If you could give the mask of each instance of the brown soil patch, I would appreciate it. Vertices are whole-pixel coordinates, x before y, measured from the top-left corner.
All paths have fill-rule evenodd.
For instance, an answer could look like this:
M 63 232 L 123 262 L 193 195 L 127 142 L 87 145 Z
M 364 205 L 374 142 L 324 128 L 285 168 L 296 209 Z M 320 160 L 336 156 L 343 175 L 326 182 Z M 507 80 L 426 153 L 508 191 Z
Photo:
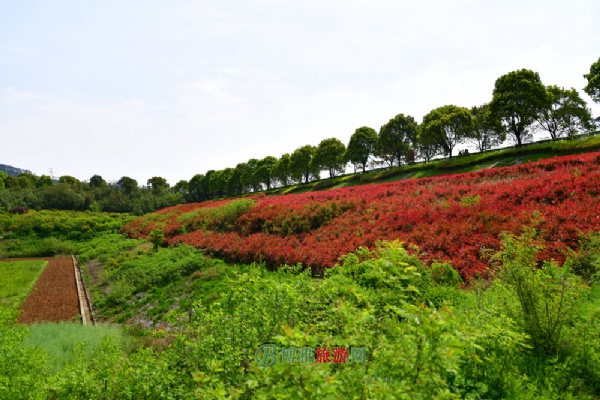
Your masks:
M 25 323 L 44 322 L 42 321 L 55 322 L 69 320 L 80 315 L 78 295 L 76 286 L 73 262 L 71 257 L 59 257 L 55 258 L 48 258 L 48 264 L 34 287 L 19 309 L 23 310 L 18 319 L 20 323 Z

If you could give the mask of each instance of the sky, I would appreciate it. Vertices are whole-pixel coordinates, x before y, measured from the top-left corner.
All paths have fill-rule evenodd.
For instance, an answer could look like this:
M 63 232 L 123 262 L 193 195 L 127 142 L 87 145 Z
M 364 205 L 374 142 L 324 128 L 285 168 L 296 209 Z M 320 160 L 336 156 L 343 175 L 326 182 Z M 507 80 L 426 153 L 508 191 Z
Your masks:
M 251 158 L 278 157 L 306 144 L 318 145 L 321 140 L 334 137 L 347 144 L 354 131 L 363 125 L 378 129 L 397 114 L 412 115 L 419 123 L 427 112 L 447 104 L 469 107 L 490 102 L 496 78 L 523 67 L 538 72 L 544 84 L 577 89 L 596 117 L 600 109 L 582 90 L 587 82 L 583 76 L 600 56 L 600 0 L 552 1 L 514 0 L 251 0 L 243 1 L 221 0 L 116 0 L 90 1 L 62 0 L 0 0 L 0 163 L 30 170 L 36 174 L 70 175 L 84 181 L 97 174 L 112 183 L 124 176 L 135 178 L 141 186 L 154 176 L 165 177 L 171 185 L 205 171 L 232 167 Z

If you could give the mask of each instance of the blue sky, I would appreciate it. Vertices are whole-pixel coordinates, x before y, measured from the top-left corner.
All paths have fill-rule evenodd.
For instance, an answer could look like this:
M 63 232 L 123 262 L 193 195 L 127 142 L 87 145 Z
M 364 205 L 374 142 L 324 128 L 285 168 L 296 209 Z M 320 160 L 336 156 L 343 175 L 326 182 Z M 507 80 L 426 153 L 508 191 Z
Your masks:
M 278 157 L 306 144 L 317 145 L 324 138 L 335 137 L 346 143 L 356 128 L 366 125 L 377 129 L 398 113 L 413 115 L 418 121 L 433 108 L 448 104 L 470 107 L 490 101 L 495 79 L 508 72 L 526 67 L 539 73 L 544 84 L 576 88 L 598 117 L 600 110 L 581 89 L 587 84 L 583 76 L 600 56 L 600 4 L 597 0 L 537 1 L 432 0 L 428 1 L 288 0 L 206 1 L 17 1 L 0 0 L 0 163 L 29 169 L 38 174 L 71 175 L 85 181 L 97 173 L 111 182 L 128 175 L 144 185 L 151 176 L 163 176 L 172 184 L 208 170 L 234 167 L 237 163 L 270 155 Z

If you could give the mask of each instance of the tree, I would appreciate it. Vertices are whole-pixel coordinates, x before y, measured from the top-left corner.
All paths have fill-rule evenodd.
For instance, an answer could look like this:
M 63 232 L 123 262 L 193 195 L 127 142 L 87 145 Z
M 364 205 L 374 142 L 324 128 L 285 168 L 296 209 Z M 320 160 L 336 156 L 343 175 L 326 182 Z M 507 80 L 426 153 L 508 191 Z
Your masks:
M 208 194 L 204 184 L 205 178 L 206 178 L 204 174 L 195 174 L 190 180 L 188 184 L 188 196 L 190 202 L 198 202 L 202 201 L 206 199 Z
M 386 124 L 382 126 L 380 130 L 376 147 L 378 154 L 388 162 L 391 167 L 395 161 L 400 165 L 406 154 L 411 147 L 416 142 L 418 131 L 418 124 L 412 116 L 402 114 L 398 114 Z
M 48 209 L 69 210 L 81 210 L 85 209 L 85 197 L 77 190 L 75 186 L 64 183 L 58 183 L 58 184 L 45 189 L 43 193 L 44 203 L 44 207 Z
M 309 145 L 305 145 L 295 150 L 291 156 L 291 166 L 292 176 L 297 180 L 301 182 L 304 178 L 305 183 L 308 183 L 311 177 L 318 178 L 318 168 L 317 170 L 312 162 L 311 162 L 316 151 L 316 147 Z
M 596 62 L 591 65 L 589 73 L 583 76 L 588 80 L 588 84 L 584 88 L 584 90 L 595 102 L 600 103 L 600 58 Z
M 256 173 L 256 178 L 260 183 L 265 185 L 267 190 L 271 189 L 272 181 L 271 170 L 278 160 L 272 156 L 268 156 L 258 161 L 257 166 Z
M 92 189 L 97 189 L 102 188 L 107 186 L 106 182 L 102 177 L 98 175 L 95 175 L 90 178 L 89 185 Z
M 179 180 L 172 188 L 172 192 L 180 194 L 184 196 L 187 196 L 189 192 L 188 186 L 188 182 L 185 180 Z
M 435 109 L 430 112 L 423 118 L 421 134 L 421 138 L 424 143 L 435 144 L 439 145 L 451 159 L 453 150 L 456 145 L 464 142 L 468 137 L 469 133 L 473 131 L 474 125 L 473 117 L 468 109 L 452 105 L 447 105 Z
M 234 168 L 225 168 L 227 169 L 214 171 L 209 177 L 209 193 L 214 197 L 221 197 L 227 194 L 227 190 L 229 185 L 229 180 L 233 174 Z
M 429 162 L 432 158 L 441 153 L 442 150 L 440 144 L 436 143 L 427 142 L 428 137 L 422 137 L 421 130 L 422 132 L 422 126 L 421 124 L 419 131 L 417 146 L 417 150 L 419 157 L 425 160 L 425 162 Z
M 275 165 L 273 165 L 271 173 L 272 177 L 277 181 L 283 186 L 289 185 L 291 180 L 291 155 L 287 153 L 282 155 Z
M 59 183 L 64 183 L 68 184 L 72 186 L 78 186 L 80 183 L 80 181 L 74 177 L 66 175 L 59 177 L 58 182 Z
M 378 138 L 377 133 L 373 128 L 364 126 L 355 130 L 355 132 L 351 137 L 346 152 L 346 159 L 353 164 L 358 164 L 362 165 L 363 173 L 366 171 L 366 165 L 368 162 L 370 156 L 374 154 Z
M 246 163 L 247 167 L 244 172 L 246 172 L 242 179 L 253 189 L 253 192 L 256 192 L 262 189 L 259 177 L 256 173 L 259 165 L 259 159 L 252 158 Z
M 148 178 L 147 184 L 151 191 L 154 195 L 158 195 L 168 190 L 170 186 L 165 178 L 159 177 L 153 177 L 149 179 Z
M 565 135 L 570 137 L 582 130 L 593 129 L 593 125 L 591 113 L 587 106 L 586 102 L 580 97 L 578 92 L 573 87 L 569 90 L 554 85 L 546 87 L 548 95 L 551 99 L 551 103 L 547 109 L 543 110 L 538 119 L 539 126 L 544 130 L 548 131 L 552 139 L 556 139 Z
M 36 176 L 31 173 L 26 172 L 22 172 L 16 177 L 18 187 L 23 189 L 32 188 L 36 187 L 36 186 L 38 179 Z
M 488 104 L 483 104 L 485 105 L 472 107 L 470 111 L 474 120 L 473 130 L 469 133 L 469 137 L 474 142 L 475 142 L 480 152 L 486 151 L 501 144 L 506 138 L 506 132 L 500 121 L 492 115 Z
M 249 168 L 247 163 L 239 163 L 235 167 L 231 182 L 234 187 L 237 194 L 241 194 L 246 191 L 250 184 L 248 180 L 251 174 L 248 172 Z
M 346 160 L 345 157 L 346 149 L 345 145 L 339 140 L 335 138 L 329 138 L 321 141 L 317 148 L 313 158 L 311 162 L 313 163 L 316 170 L 327 170 L 330 177 L 334 177 L 339 173 L 345 173 Z
M 531 137 L 530 128 L 543 110 L 549 107 L 550 100 L 547 94 L 546 89 L 542 83 L 538 73 L 525 69 L 521 69 L 502 76 L 496 80 L 492 99 L 490 106 L 493 116 L 499 119 L 516 141 L 518 146 Z
M 5 185 L 4 181 L 8 175 L 2 171 L 0 171 L 0 190 L 5 189 Z
M 117 183 L 118 188 L 124 192 L 126 194 L 131 194 L 138 189 L 138 183 L 135 179 L 125 176 L 123 176 Z M 59 181 L 60 183 L 60 178 Z

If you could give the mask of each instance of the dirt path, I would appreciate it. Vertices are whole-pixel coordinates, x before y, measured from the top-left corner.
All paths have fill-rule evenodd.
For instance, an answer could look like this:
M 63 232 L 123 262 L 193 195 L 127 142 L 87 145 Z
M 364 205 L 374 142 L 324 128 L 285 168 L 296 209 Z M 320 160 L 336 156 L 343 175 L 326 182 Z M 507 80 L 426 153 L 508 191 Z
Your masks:
M 35 285 L 31 292 L 20 307 L 23 311 L 19 317 L 19 323 L 29 323 L 47 321 L 56 322 L 58 321 L 69 320 L 80 315 L 80 310 L 77 290 L 75 281 L 75 277 L 73 261 L 71 257 L 59 257 L 55 258 L 48 258 L 48 264 L 44 271 Z

